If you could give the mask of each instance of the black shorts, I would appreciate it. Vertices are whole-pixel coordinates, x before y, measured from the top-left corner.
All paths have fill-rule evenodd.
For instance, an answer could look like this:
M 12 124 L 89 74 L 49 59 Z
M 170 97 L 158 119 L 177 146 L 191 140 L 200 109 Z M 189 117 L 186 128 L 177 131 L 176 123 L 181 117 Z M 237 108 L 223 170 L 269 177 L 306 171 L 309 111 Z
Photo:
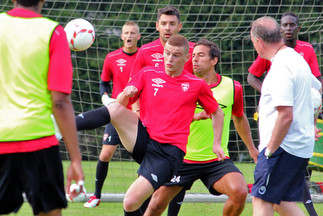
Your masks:
M 24 191 L 28 200 L 33 209 L 33 213 L 37 215 L 41 212 L 48 212 L 55 209 L 67 208 L 67 202 L 65 196 L 63 169 L 58 146 L 54 146 L 40 151 L 26 153 L 0 154 L 0 201 L 1 205 L 0 210 L 0 214 L 8 214 L 12 212 L 17 212 L 20 208 L 24 200 L 22 194 Z
M 232 172 L 237 172 L 241 173 L 240 171 L 234 164 L 230 159 L 226 159 L 223 161 L 217 161 L 206 163 L 184 163 L 180 169 L 177 173 L 171 180 L 171 181 L 166 183 L 165 186 L 172 186 L 176 185 L 183 186 L 187 191 L 191 188 L 193 184 L 196 180 L 200 179 L 203 183 L 208 189 L 211 194 L 216 195 L 220 195 L 222 194 L 212 188 L 213 184 L 219 180 L 225 175 Z
M 152 185 L 155 190 L 156 190 L 161 186 L 171 179 L 172 176 L 178 171 L 182 164 L 183 158 L 185 154 L 182 150 L 177 147 L 173 145 L 167 144 L 162 144 L 150 138 L 144 125 L 139 120 L 138 127 L 138 132 L 137 139 L 132 155 L 135 160 L 140 164 L 141 164 L 137 172 L 140 175 L 146 178 Z
M 110 123 L 106 125 L 103 137 L 102 144 L 107 145 L 116 145 L 121 144 L 121 142 L 118 134 L 114 127 L 114 126 Z

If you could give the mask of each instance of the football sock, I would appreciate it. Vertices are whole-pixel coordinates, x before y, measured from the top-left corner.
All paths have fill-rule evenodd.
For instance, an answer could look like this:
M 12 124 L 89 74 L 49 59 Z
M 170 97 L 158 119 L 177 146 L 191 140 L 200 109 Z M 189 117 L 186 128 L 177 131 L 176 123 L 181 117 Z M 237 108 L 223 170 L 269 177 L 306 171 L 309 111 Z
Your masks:
M 99 127 L 107 124 L 110 123 L 110 114 L 107 108 L 106 107 L 102 107 L 97 109 L 96 109 L 83 113 L 82 113 L 75 117 L 77 131 L 82 130 L 89 130 L 99 128 Z
M 184 188 L 173 198 L 168 207 L 168 212 L 167 216 L 177 216 L 179 212 L 185 196 L 186 191 Z
M 142 210 L 140 208 L 136 210 L 131 212 L 126 212 L 124 209 L 124 216 L 141 216 L 144 214 L 140 211 Z
M 302 200 L 305 207 L 310 216 L 318 216 L 315 210 L 311 197 L 309 190 L 309 189 L 306 183 L 304 184 L 303 195 Z
M 105 162 L 100 160 L 98 160 L 96 171 L 95 187 L 95 191 L 94 195 L 99 199 L 101 198 L 101 194 L 102 188 L 108 172 L 109 162 Z
M 142 213 L 143 211 L 143 214 L 146 210 L 151 199 L 151 196 L 145 201 L 144 202 L 141 206 L 140 208 Z

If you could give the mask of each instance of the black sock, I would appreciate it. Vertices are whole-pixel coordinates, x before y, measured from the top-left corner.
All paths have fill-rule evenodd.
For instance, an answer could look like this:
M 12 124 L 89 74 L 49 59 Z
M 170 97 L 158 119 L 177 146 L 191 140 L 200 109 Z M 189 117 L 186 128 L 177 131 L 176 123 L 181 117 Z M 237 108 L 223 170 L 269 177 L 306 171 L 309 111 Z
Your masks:
M 128 212 L 124 210 L 124 216 L 141 216 L 144 214 L 140 211 L 142 210 L 140 208 L 136 210 L 131 212 Z
M 179 212 L 183 201 L 185 196 L 186 191 L 184 188 L 173 198 L 168 207 L 168 212 L 167 216 L 177 216 Z
M 302 200 L 305 207 L 310 216 L 318 216 L 315 210 L 311 197 L 309 190 L 309 189 L 306 183 L 304 185 L 303 191 L 303 195 Z
M 101 194 L 102 188 L 108 172 L 109 162 L 104 162 L 100 160 L 98 160 L 96 171 L 95 187 L 95 191 L 94 195 L 99 199 L 101 198 Z
M 102 107 L 97 109 L 96 109 L 83 113 L 82 113 L 75 117 L 77 131 L 82 130 L 89 130 L 99 128 L 99 127 L 107 124 L 110 123 L 110 115 L 108 110 L 106 107 Z
M 140 208 L 142 213 L 145 213 L 146 210 L 150 201 L 152 196 L 151 196 L 146 200 L 145 200 L 143 204 L 142 204 Z

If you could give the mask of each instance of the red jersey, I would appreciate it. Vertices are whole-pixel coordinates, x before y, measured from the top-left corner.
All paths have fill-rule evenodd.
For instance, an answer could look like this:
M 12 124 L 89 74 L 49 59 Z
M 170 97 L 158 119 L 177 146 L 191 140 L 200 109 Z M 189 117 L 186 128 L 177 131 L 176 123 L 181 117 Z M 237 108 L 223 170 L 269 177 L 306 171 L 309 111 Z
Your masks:
M 69 94 L 71 93 L 72 85 L 73 70 L 72 65 L 70 52 L 68 44 L 66 38 L 66 34 L 62 26 L 58 25 L 53 33 L 49 46 L 49 56 L 50 60 L 48 72 L 48 88 L 49 90 L 61 92 Z M 8 153 L 29 152 L 35 151 L 51 147 L 59 144 L 54 134 L 53 136 L 46 137 L 34 140 L 11 142 L 1 142 L 0 147 L 0 153 L 4 154 Z M 30 18 L 37 17 L 41 17 L 41 15 L 29 10 L 19 8 L 15 8 L 7 12 L 10 16 L 19 17 Z
M 160 143 L 165 143 L 177 146 L 177 147 L 186 152 L 186 146 L 188 137 L 190 130 L 190 125 L 193 117 L 197 102 L 203 107 L 208 114 L 215 112 L 219 105 L 214 98 L 210 89 L 206 82 L 187 71 L 183 71 L 182 75 L 172 78 L 165 73 L 164 67 L 158 67 L 148 66 L 143 69 L 135 76 L 131 79 L 127 86 L 132 85 L 138 88 L 138 92 L 134 97 L 130 99 L 130 103 L 135 102 L 139 97 L 140 103 L 140 119 L 146 127 L 150 137 Z
M 294 49 L 297 52 L 304 58 L 309 65 L 314 76 L 317 77 L 321 76 L 319 69 L 317 58 L 314 50 L 311 44 L 307 42 L 297 40 L 296 45 Z M 261 77 L 264 73 L 265 71 L 269 72 L 271 64 L 270 60 L 263 59 L 258 55 L 257 59 L 255 60 L 249 69 L 249 72 L 257 77 Z
M 140 70 L 146 66 L 153 66 L 155 67 L 164 66 L 164 58 L 163 56 L 164 48 L 160 41 L 160 39 L 158 39 L 154 41 L 149 43 L 142 46 L 139 51 L 132 69 L 130 76 L 131 78 L 139 72 Z M 191 55 L 190 60 L 185 63 L 184 69 L 192 73 L 193 75 L 192 56 L 193 55 Z M 192 54 L 194 47 L 195 42 L 194 44 L 193 42 L 189 42 L 190 46 L 189 51 L 189 53 Z
M 112 52 L 108 53 L 105 59 L 101 76 L 102 81 L 107 82 L 111 81 L 112 79 L 113 84 L 113 88 L 111 97 L 116 98 L 118 94 L 122 92 L 129 80 L 129 76 L 134 62 L 138 52 L 135 53 L 131 55 L 124 53 L 123 48 L 123 47 Z

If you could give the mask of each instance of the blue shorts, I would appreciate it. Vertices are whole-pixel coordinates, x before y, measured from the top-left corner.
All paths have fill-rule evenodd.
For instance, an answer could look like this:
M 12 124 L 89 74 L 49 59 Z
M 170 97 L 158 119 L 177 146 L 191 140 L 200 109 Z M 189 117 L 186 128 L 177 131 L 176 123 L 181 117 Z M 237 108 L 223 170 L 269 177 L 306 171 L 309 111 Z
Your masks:
M 255 182 L 253 185 L 251 194 L 254 196 L 271 203 L 280 204 L 281 201 L 302 201 L 302 195 L 305 182 L 305 173 L 307 164 L 309 159 L 300 158 L 290 154 L 281 148 L 278 148 L 276 152 L 272 156 L 268 158 L 264 155 L 265 148 L 260 154 L 259 152 L 257 166 L 256 164 L 254 175 Z
M 102 144 L 107 145 L 116 145 L 121 144 L 121 142 L 118 134 L 114 127 L 114 126 L 110 123 L 106 125 L 103 137 Z
M 152 185 L 155 190 L 170 180 L 179 169 L 181 167 L 185 153 L 180 149 L 174 145 L 166 144 L 162 144 L 150 138 L 144 125 L 139 120 L 138 127 L 138 131 L 137 140 L 133 151 L 132 156 L 140 165 L 137 173 L 147 179 Z
M 67 202 L 65 196 L 63 170 L 58 146 L 54 146 L 49 148 L 33 152 L 6 154 L 0 154 L 0 201 L 1 205 L 0 210 L 0 215 L 18 211 L 23 203 L 23 198 L 22 193 L 25 192 L 28 201 L 32 207 L 34 215 L 38 215 L 41 212 L 48 212 L 55 209 L 67 208 Z
M 225 175 L 229 173 L 236 172 L 241 173 L 240 171 L 233 163 L 230 159 L 227 159 L 223 161 L 217 161 L 206 163 L 186 163 L 184 162 L 181 168 L 171 180 L 171 181 L 166 183 L 165 186 L 172 186 L 176 185 L 183 186 L 186 190 L 190 190 L 193 184 L 196 180 L 200 179 L 203 183 L 208 189 L 211 194 L 216 195 L 220 195 L 222 194 L 212 188 L 213 184 L 221 179 Z

